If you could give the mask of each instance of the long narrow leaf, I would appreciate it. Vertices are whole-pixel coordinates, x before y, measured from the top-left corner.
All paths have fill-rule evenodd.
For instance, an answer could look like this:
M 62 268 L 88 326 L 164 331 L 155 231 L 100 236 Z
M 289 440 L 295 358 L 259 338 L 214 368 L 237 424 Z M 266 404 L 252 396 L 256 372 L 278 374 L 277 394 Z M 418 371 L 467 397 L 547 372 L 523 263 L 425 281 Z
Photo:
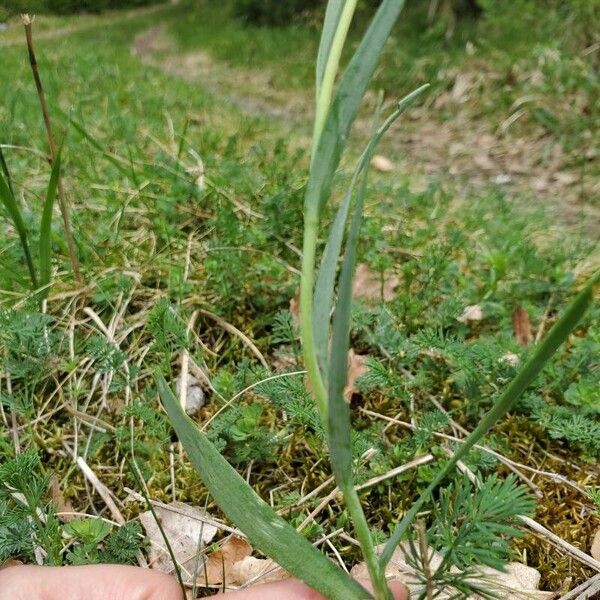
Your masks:
M 51 264 L 52 250 L 51 245 L 52 223 L 53 209 L 56 197 L 57 187 L 60 174 L 62 150 L 62 143 L 58 149 L 56 157 L 53 165 L 44 203 L 40 226 L 39 255 L 39 285 L 43 288 L 41 292 L 42 297 L 46 297 L 51 277 Z
M 6 179 L 7 184 L 14 197 L 14 191 L 12 185 L 12 181 L 5 158 L 3 152 L 1 145 L 0 148 L 0 167 Z
M 323 30 L 321 36 L 316 65 L 316 94 L 318 98 L 328 57 L 330 52 L 333 40 L 344 4 L 344 0 L 329 0 L 327 7 L 324 21 Z
M 112 154 L 105 150 L 101 143 L 90 133 L 86 130 L 84 126 L 76 121 L 69 115 L 63 112 L 63 115 L 69 119 L 69 124 L 96 149 L 102 153 L 110 163 L 117 168 L 121 173 L 127 177 L 132 176 L 132 169 L 126 166 L 121 162 L 126 159 L 118 159 Z
M 383 136 L 404 111 L 428 88 L 429 83 L 421 86 L 400 100 L 396 108 L 370 139 L 359 160 L 353 173 L 349 187 L 341 203 L 331 228 L 318 273 L 315 287 L 313 307 L 314 321 L 314 334 L 316 353 L 324 380 L 327 380 L 327 344 L 329 337 L 329 316 L 331 312 L 337 262 L 340 254 L 348 214 L 355 185 L 362 171 L 368 167 L 371 157 Z
M 28 268 L 33 288 L 37 288 L 37 277 L 30 251 L 27 230 L 18 204 L 4 175 L 0 172 L 0 200 L 4 205 L 13 223 L 19 237 Z
M 376 65 L 378 58 L 400 12 L 404 4 L 404 0 L 384 0 L 378 10 L 354 55 L 341 78 L 326 119 L 324 127 L 312 161 L 312 168 L 308 184 L 305 202 L 306 209 L 313 213 L 321 210 L 330 190 L 332 181 L 348 134 Z
M 332 600 L 362 600 L 370 597 L 368 592 L 315 548 L 256 494 L 246 482 L 227 462 L 208 439 L 185 414 L 163 377 L 159 375 L 157 381 L 160 396 L 172 424 L 192 463 L 215 500 L 223 511 L 248 537 L 254 547 L 273 559 L 289 572 Z
M 526 362 L 498 400 L 483 418 L 477 427 L 465 440 L 454 454 L 452 459 L 447 463 L 399 523 L 386 545 L 380 559 L 380 563 L 383 569 L 391 558 L 395 549 L 415 517 L 435 489 L 447 475 L 451 473 L 458 462 L 464 458 L 471 449 L 515 403 L 520 396 L 534 380 L 560 346 L 576 326 L 592 302 L 593 287 L 600 281 L 600 272 L 598 272 L 575 298 Z
M 352 486 L 351 426 L 349 405 L 344 398 L 344 390 L 347 381 L 350 321 L 352 298 L 352 283 L 356 259 L 356 253 L 362 216 L 362 209 L 366 192 L 366 171 L 356 198 L 353 217 L 340 277 L 338 297 L 333 320 L 328 389 L 329 417 L 328 431 L 329 435 L 329 445 L 332 467 L 339 487 L 343 489 Z
M 340 275 L 338 298 L 333 320 L 333 329 L 330 359 L 328 394 L 328 443 L 332 468 L 338 485 L 342 491 L 362 550 L 372 583 L 377 592 L 377 598 L 391 598 L 390 592 L 385 581 L 384 571 L 379 566 L 367 520 L 364 514 L 358 495 L 354 489 L 353 478 L 351 421 L 349 404 L 345 401 L 344 392 L 347 380 L 349 340 L 352 300 L 352 287 L 364 200 L 366 193 L 368 168 L 359 171 L 362 175 L 361 183 L 356 197 L 351 225 Z M 368 146 L 364 164 L 368 167 L 375 145 Z M 376 111 L 374 125 L 378 123 L 382 100 L 380 96 Z

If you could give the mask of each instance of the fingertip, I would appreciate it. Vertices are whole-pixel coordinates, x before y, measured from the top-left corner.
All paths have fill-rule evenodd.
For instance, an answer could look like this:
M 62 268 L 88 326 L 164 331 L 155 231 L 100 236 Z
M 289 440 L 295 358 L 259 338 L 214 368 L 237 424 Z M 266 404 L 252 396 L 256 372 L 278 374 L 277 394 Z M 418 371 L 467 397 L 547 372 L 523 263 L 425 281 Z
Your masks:
M 410 595 L 406 587 L 400 581 L 390 580 L 388 584 L 391 591 L 395 600 L 410 600 Z

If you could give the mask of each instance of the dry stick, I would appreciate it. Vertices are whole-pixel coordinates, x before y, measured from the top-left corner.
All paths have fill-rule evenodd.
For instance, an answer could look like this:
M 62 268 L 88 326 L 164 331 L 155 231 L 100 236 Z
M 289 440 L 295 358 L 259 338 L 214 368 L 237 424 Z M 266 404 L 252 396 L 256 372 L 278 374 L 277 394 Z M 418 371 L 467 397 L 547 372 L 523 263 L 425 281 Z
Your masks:
M 476 444 L 474 448 L 493 456 L 529 485 L 536 493 L 540 490 L 534 483 L 520 472 L 519 469 L 523 469 L 540 476 L 546 477 L 557 483 L 563 483 L 587 497 L 586 491 L 574 482 L 562 475 L 555 473 L 535 468 L 508 458 L 486 446 Z M 394 424 L 409 429 L 414 430 L 415 428 L 412 424 L 398 419 L 394 417 L 388 417 L 379 413 L 361 408 L 359 410 L 365 414 L 388 422 L 388 424 Z M 438 432 L 433 432 L 434 437 L 436 437 L 459 443 L 463 443 L 464 439 Z
M 24 26 L 30 63 L 40 103 L 51 155 L 51 164 L 53 165 L 56 160 L 56 145 L 52 130 L 48 109 L 44 92 L 38 69 L 37 62 L 33 46 L 32 27 L 33 19 L 27 14 L 23 14 L 22 21 Z M 79 285 L 83 285 L 83 280 L 77 255 L 71 226 L 68 203 L 65 194 L 60 175 L 58 176 L 58 195 L 59 205 L 63 221 L 68 249 L 71 263 L 76 281 Z
M 394 477 L 402 473 L 433 461 L 434 457 L 430 454 L 426 454 L 395 468 L 380 476 L 375 477 L 365 482 L 354 487 L 357 492 L 373 486 L 381 482 Z M 304 520 L 297 528 L 299 532 L 306 527 L 331 501 L 335 499 L 337 495 L 341 493 L 337 486 L 326 496 L 325 496 L 317 506 Z
M 561 600 L 572 600 L 587 599 L 591 598 L 600 591 L 600 574 L 597 574 L 558 599 Z
M 254 343 L 248 336 L 234 326 L 217 315 L 204 309 L 198 309 L 199 313 L 213 320 L 225 330 L 230 333 L 238 337 L 250 350 L 261 363 L 265 369 L 269 370 L 269 366 L 266 360 Z
M 154 507 L 158 507 L 170 512 L 181 515 L 208 525 L 212 525 L 218 529 L 245 539 L 246 537 L 244 533 L 237 529 L 228 526 L 222 522 L 207 515 L 198 516 L 190 514 L 173 506 L 157 500 L 150 499 L 149 501 Z M 144 496 L 138 492 L 124 485 L 124 491 L 133 499 L 140 502 L 145 502 L 146 500 Z
M 85 477 L 100 496 L 106 505 L 115 521 L 121 525 L 125 524 L 126 520 L 125 519 L 113 500 L 107 487 L 102 483 L 83 458 L 80 455 L 75 461 Z

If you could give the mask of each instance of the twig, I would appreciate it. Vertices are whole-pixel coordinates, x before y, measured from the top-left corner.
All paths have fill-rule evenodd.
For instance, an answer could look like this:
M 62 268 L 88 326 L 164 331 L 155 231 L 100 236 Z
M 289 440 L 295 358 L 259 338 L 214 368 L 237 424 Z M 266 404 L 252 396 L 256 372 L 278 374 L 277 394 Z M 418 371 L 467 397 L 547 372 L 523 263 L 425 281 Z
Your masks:
M 429 463 L 434 460 L 434 456 L 430 454 L 427 454 L 416 458 L 409 462 L 399 466 L 379 476 L 374 477 L 359 485 L 355 486 L 355 491 L 361 491 L 409 470 Z
M 234 326 L 215 314 L 209 311 L 203 309 L 199 309 L 199 313 L 213 320 L 228 332 L 238 337 L 251 351 L 258 359 L 266 370 L 270 369 L 266 360 L 254 343 L 249 337 Z
M 473 448 L 493 456 L 510 469 L 533 488 L 537 496 L 540 489 L 517 469 L 523 469 L 537 475 L 546 477 L 558 483 L 562 483 L 572 488 L 587 497 L 586 491 L 580 486 L 566 477 L 562 475 L 548 471 L 537 469 L 528 465 L 523 464 L 508 458 L 486 446 L 476 444 Z M 409 429 L 414 430 L 415 428 L 412 424 L 393 417 L 388 417 L 379 413 L 362 408 L 359 410 L 367 415 L 387 421 L 390 424 L 394 424 Z M 459 443 L 463 443 L 464 439 L 439 432 L 433 432 L 433 436 L 436 437 Z
M 86 462 L 82 456 L 77 458 L 76 462 L 85 477 L 100 496 L 106 505 L 114 520 L 121 525 L 127 522 L 113 500 L 108 489 L 99 479 Z
M 32 24 L 34 20 L 27 14 L 22 14 L 22 21 L 24 26 L 30 64 L 38 95 L 48 140 L 51 157 L 52 166 L 56 160 L 56 146 L 46 101 L 45 95 L 39 73 L 37 61 L 33 46 Z M 63 221 L 70 260 L 77 285 L 83 285 L 83 279 L 81 273 L 80 264 L 77 255 L 72 230 L 68 204 L 60 175 L 58 181 L 58 195 L 59 205 Z
M 529 517 L 523 516 L 519 516 L 519 519 L 528 527 L 535 532 L 545 537 L 556 546 L 580 561 L 583 564 L 600 573 L 600 562 L 595 559 L 588 554 L 582 551 L 564 540 L 546 528 Z
M 600 574 L 597 574 L 589 579 L 566 594 L 560 597 L 559 600 L 574 600 L 587 599 L 591 598 L 600 591 Z
M 221 530 L 239 537 L 246 538 L 245 534 L 239 530 L 228 526 L 220 521 L 219 521 L 208 516 L 202 516 L 202 518 L 187 513 L 173 506 L 153 499 L 149 499 L 148 502 L 155 507 L 159 507 L 167 511 L 182 515 L 194 520 L 211 525 Z M 128 487 L 123 487 L 124 491 L 128 493 L 129 497 L 137 501 L 146 502 L 146 498 L 138 492 Z
M 427 454 L 399 466 L 380 476 L 375 477 L 362 484 L 354 486 L 355 491 L 361 491 L 376 484 L 396 476 L 402 473 L 428 463 L 434 459 L 433 455 Z M 340 489 L 336 486 L 317 506 L 304 520 L 297 528 L 299 532 L 305 527 L 340 493 Z

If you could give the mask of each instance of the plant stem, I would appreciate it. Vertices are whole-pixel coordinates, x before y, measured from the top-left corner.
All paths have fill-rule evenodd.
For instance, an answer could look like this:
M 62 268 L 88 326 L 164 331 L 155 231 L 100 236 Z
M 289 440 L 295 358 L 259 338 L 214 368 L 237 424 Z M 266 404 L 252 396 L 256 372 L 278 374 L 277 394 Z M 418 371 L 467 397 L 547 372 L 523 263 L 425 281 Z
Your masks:
M 325 69 L 319 95 L 317 102 L 311 159 L 314 159 L 326 119 L 331 103 L 335 79 L 338 69 L 342 51 L 347 35 L 357 4 L 357 0 L 346 0 L 340 18 L 332 43 Z
M 315 273 L 315 260 L 319 221 L 319 198 L 307 196 L 305 200 L 305 216 L 302 267 L 300 300 L 301 310 L 301 321 L 300 326 L 304 360 L 308 376 L 324 426 L 327 427 L 328 419 L 327 391 L 319 368 L 313 333 L 313 300 Z M 334 85 L 343 47 L 358 0 L 346 0 L 327 60 L 320 92 L 317 100 L 311 157 L 311 170 L 331 103 Z
M 39 99 L 50 150 L 51 161 L 51 165 L 54 165 L 56 158 L 56 145 L 53 133 L 45 96 L 38 68 L 37 61 L 33 46 L 32 24 L 34 20 L 27 14 L 23 14 L 22 21 L 24 26 L 30 64 Z M 78 284 L 83 284 L 83 280 L 72 231 L 68 202 L 66 198 L 61 178 L 59 176 L 58 183 L 58 193 L 59 205 L 63 221 L 70 260 L 75 278 Z
M 323 425 L 327 429 L 328 417 L 328 410 L 327 391 L 319 368 L 314 340 L 313 327 L 313 299 L 316 244 L 318 227 L 317 205 L 313 205 L 306 208 L 305 217 L 300 298 L 300 326 L 303 352 L 305 367 L 320 414 Z
M 375 551 L 369 528 L 357 492 L 351 484 L 349 487 L 343 486 L 347 489 L 342 489 L 345 503 L 353 522 L 355 532 L 361 548 L 373 588 L 376 600 L 392 600 L 392 596 L 386 581 L 385 574 L 385 568 L 380 563 Z

